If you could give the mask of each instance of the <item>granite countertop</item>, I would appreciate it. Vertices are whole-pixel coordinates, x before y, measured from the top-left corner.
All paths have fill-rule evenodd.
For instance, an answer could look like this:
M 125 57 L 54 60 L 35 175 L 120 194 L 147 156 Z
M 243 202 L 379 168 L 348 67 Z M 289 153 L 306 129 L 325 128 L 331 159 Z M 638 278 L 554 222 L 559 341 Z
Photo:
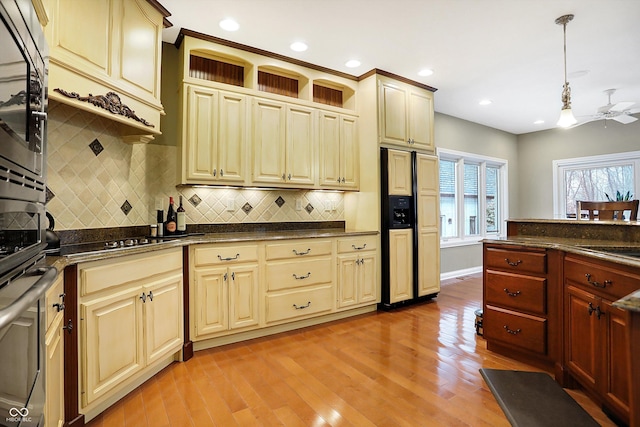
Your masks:
M 351 237 L 370 235 L 377 235 L 378 231 L 348 231 L 332 228 L 330 229 L 289 230 L 269 231 L 235 232 L 211 233 L 198 233 L 176 238 L 160 238 L 156 241 L 151 239 L 153 243 L 128 247 L 122 247 L 111 249 L 90 249 L 83 251 L 80 245 L 75 245 L 78 252 L 61 255 L 47 255 L 47 263 L 54 266 L 61 271 L 68 265 L 84 262 L 116 258 L 121 256 L 144 253 L 172 248 L 198 244 L 217 243 L 231 243 L 257 241 L 267 241 L 314 238 Z M 95 243 L 90 248 L 96 248 Z M 63 253 L 66 248 L 62 246 Z

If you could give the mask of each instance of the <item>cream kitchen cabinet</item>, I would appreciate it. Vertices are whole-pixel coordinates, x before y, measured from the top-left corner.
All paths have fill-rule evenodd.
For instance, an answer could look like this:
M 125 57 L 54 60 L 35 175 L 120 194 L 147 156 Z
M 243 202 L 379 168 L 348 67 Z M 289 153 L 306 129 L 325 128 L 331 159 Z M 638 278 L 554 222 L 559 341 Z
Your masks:
M 164 113 L 160 98 L 160 74 L 163 19 L 170 14 L 156 1 L 138 0 L 94 0 L 90 1 L 60 0 L 44 0 L 45 7 L 49 15 L 49 23 L 45 28 L 45 33 L 50 49 L 49 98 L 98 114 L 127 125 L 127 132 L 137 135 L 160 135 L 160 116 Z M 79 97 L 104 96 L 113 91 L 129 109 L 132 114 L 124 115 L 116 114 L 75 97 L 66 96 L 56 90 L 78 93 Z M 132 115 L 145 120 L 148 124 L 135 120 Z
M 185 85 L 185 95 L 186 113 L 184 119 L 181 153 L 183 159 L 181 184 L 244 184 L 246 180 L 247 146 L 247 96 L 193 85 Z
M 59 274 L 57 279 L 47 292 L 45 298 L 46 327 L 45 342 L 46 359 L 45 380 L 46 394 L 45 411 L 45 427 L 62 427 L 65 421 L 64 414 L 64 323 L 64 305 L 63 274 Z
M 418 296 L 424 296 L 438 293 L 440 289 L 440 250 L 439 227 L 439 175 L 438 158 L 434 156 L 416 153 L 417 194 L 416 203 L 417 213 L 416 224 L 418 235 L 418 250 L 420 255 L 418 261 Z
M 315 109 L 261 98 L 253 98 L 252 131 L 253 150 L 252 163 L 253 168 L 252 183 L 259 185 L 267 184 L 279 187 L 292 187 L 296 188 L 313 187 L 316 183 L 316 148 L 317 142 L 316 117 L 317 113 Z
M 380 144 L 387 144 L 421 150 L 434 151 L 434 133 L 433 128 L 434 118 L 433 95 L 431 91 L 410 85 L 382 76 L 378 76 L 379 140 Z
M 412 183 L 412 176 L 411 153 L 407 151 L 392 150 L 388 150 L 388 194 L 391 195 L 410 196 L 413 194 Z
M 338 308 L 352 307 L 357 305 L 376 302 L 378 298 L 378 287 L 377 236 L 363 236 L 351 238 L 337 239 L 337 250 L 338 279 L 337 288 L 337 304 Z
M 80 264 L 78 268 L 80 326 L 79 330 L 80 366 L 79 370 L 81 407 L 90 412 L 98 404 L 123 388 L 127 382 L 143 375 L 147 369 L 180 352 L 183 343 L 182 284 L 182 251 L 177 248 L 154 253 L 128 256 L 117 260 L 106 260 Z
M 359 164 L 357 122 L 356 117 L 344 115 L 327 111 L 320 111 L 319 122 L 319 145 L 321 153 L 320 164 L 320 187 L 332 189 L 359 189 Z
M 191 257 L 193 264 L 190 283 L 192 299 L 190 303 L 191 325 L 193 340 L 197 341 L 210 338 L 244 328 L 258 327 L 259 321 L 258 298 L 258 245 L 235 246 L 223 245 L 199 245 L 191 248 Z
M 413 279 L 413 272 L 412 268 L 413 262 L 413 248 L 412 229 L 394 229 L 388 231 L 389 235 L 389 252 L 396 254 L 391 260 L 389 265 L 390 277 L 389 281 L 390 303 L 394 303 L 413 298 L 413 291 L 412 287 Z
M 269 243 L 265 245 L 265 257 L 266 261 L 265 270 L 264 299 L 265 323 L 268 325 L 326 314 L 333 310 L 335 289 L 333 262 L 333 243 L 331 239 L 315 239 L 313 240 L 293 240 L 275 243 Z

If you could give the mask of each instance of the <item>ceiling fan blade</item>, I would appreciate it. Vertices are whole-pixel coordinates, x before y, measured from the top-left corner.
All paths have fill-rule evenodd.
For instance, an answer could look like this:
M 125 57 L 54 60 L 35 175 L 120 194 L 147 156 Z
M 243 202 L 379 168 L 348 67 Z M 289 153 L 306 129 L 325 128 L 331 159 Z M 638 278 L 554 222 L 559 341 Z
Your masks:
M 628 124 L 634 122 L 639 119 L 632 116 L 626 115 L 627 114 L 624 114 L 617 116 L 611 119 L 624 124 Z
M 610 109 L 610 111 L 615 111 L 620 112 L 624 111 L 628 109 L 633 105 L 636 103 L 634 102 L 620 102 L 613 105 Z

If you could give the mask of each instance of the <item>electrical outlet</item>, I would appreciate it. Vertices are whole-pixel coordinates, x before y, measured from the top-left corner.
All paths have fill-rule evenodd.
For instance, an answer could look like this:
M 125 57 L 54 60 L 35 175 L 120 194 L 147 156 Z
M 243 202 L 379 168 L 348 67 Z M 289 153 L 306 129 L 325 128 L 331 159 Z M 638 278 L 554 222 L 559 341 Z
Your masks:
M 297 211 L 301 211 L 302 209 L 302 199 L 298 198 L 296 199 L 295 200 L 295 210 Z
M 226 204 L 226 210 L 229 211 L 234 211 L 235 209 L 235 200 L 232 198 L 228 198 Z

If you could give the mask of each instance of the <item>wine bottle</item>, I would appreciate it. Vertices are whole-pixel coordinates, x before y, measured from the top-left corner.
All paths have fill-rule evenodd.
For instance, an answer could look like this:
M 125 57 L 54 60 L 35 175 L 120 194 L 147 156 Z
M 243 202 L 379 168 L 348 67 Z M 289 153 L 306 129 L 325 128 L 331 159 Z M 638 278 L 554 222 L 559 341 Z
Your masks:
M 180 234 L 185 234 L 186 232 L 186 215 L 185 210 L 183 206 L 182 199 L 182 195 L 180 195 L 179 198 L 179 206 L 177 209 L 177 233 Z
M 164 225 L 165 231 L 165 235 L 172 235 L 176 234 L 177 222 L 177 216 L 176 212 L 174 208 L 174 204 L 173 197 L 169 197 L 169 205 L 167 213 L 167 219 Z

